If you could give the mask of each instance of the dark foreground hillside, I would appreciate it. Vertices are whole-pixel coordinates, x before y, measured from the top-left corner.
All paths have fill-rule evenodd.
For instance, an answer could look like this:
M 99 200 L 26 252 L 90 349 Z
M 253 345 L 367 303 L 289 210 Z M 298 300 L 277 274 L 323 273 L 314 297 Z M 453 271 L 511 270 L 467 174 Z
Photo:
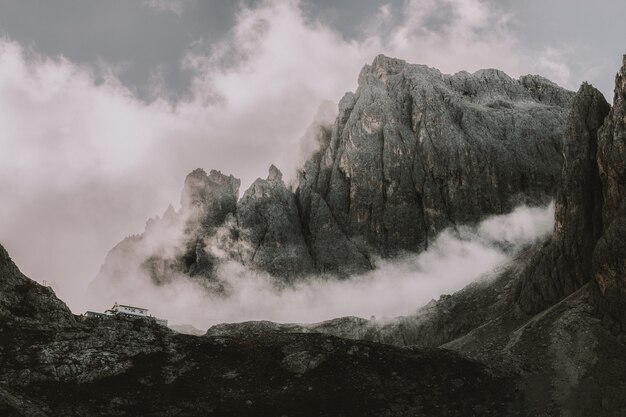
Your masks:
M 495 375 L 484 365 L 447 350 L 404 348 L 325 335 L 261 331 L 235 336 L 190 336 L 177 334 L 148 320 L 114 318 L 102 321 L 74 317 L 49 289 L 42 287 L 20 274 L 4 250 L 0 246 L 0 370 L 0 416 L 176 416 L 223 415 L 238 416 L 459 416 L 510 416 L 515 395 L 509 377 Z

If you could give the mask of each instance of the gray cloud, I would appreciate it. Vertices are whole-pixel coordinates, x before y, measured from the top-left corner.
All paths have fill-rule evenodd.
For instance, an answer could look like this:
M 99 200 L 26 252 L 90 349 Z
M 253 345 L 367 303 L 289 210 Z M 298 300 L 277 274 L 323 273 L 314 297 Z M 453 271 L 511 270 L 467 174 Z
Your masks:
M 154 80 L 159 79 L 158 93 L 172 100 L 178 100 L 189 95 L 193 73 L 180 65 L 182 57 L 197 44 L 211 44 L 227 36 L 232 29 L 240 8 L 259 6 L 261 0 L 217 1 L 183 0 L 111 0 L 104 2 L 96 0 L 46 2 L 35 0 L 0 0 L 0 32 L 40 53 L 52 56 L 61 54 L 73 61 L 94 66 L 103 62 L 118 69 L 118 76 L 125 85 L 145 99 L 155 99 Z M 540 51 L 547 48 L 570 69 L 568 87 L 575 88 L 583 80 L 593 81 L 605 94 L 612 95 L 611 79 L 624 51 L 623 41 L 626 31 L 619 18 L 626 13 L 626 4 L 619 0 L 600 0 L 591 7 L 584 0 L 533 0 L 522 2 L 507 0 L 483 0 L 495 16 L 507 16 L 508 31 L 519 41 L 518 47 Z M 454 21 L 454 14 L 463 9 L 460 4 L 471 4 L 476 2 L 389 0 L 349 0 L 338 2 L 327 0 L 303 0 L 300 4 L 305 20 L 310 24 L 322 22 L 345 39 L 362 42 L 374 31 L 384 40 L 416 10 L 427 10 L 428 17 L 412 29 L 437 33 L 449 29 Z M 379 19 L 381 10 L 385 10 L 389 17 L 382 23 Z M 431 64 L 425 60 L 419 63 Z
M 182 15 L 185 7 L 190 5 L 196 0 L 142 0 L 142 5 L 153 8 L 160 11 L 166 12 L 170 12 L 180 16 Z
M 144 99 L 154 99 L 149 79 L 154 76 L 157 69 L 165 84 L 169 98 L 177 99 L 189 93 L 191 73 L 179 64 L 192 43 L 198 39 L 215 40 L 224 36 L 232 25 L 236 8 L 236 2 L 179 0 L 113 0 L 58 0 L 53 2 L 34 0 L 0 0 L 0 33 L 39 53 L 51 56 L 62 55 L 71 61 L 96 67 L 103 63 L 116 69 L 116 74 L 125 86 Z M 167 7 L 176 13 L 162 12 Z M 155 7 L 144 7 L 148 3 Z

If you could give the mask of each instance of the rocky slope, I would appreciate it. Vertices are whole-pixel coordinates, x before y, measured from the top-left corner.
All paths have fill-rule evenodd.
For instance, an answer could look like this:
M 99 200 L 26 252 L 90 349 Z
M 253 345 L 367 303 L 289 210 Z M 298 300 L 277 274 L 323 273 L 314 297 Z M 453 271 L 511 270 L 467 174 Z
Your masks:
M 2 323 L 20 326 L 26 326 L 43 321 L 49 321 L 52 326 L 58 325 L 60 326 L 74 324 L 74 319 L 70 311 L 64 303 L 57 299 L 50 287 L 43 287 L 26 278 L 13 263 L 5 249 L 0 245 L 0 289 L 0 319 Z
M 597 161 L 598 132 L 611 108 L 600 92 L 587 84 L 583 84 L 576 97 L 573 104 L 564 138 L 564 160 L 557 199 L 555 205 L 555 229 L 552 237 L 531 261 L 519 290 L 518 303 L 522 309 L 530 313 L 535 313 L 543 310 L 576 290 L 589 281 L 591 274 L 592 251 L 602 232 L 602 216 L 603 196 Z
M 623 66 L 617 75 L 613 107 L 598 136 L 598 165 L 603 197 L 602 218 L 602 235 L 593 251 L 592 268 L 596 304 L 604 318 L 610 320 L 615 331 L 626 332 L 626 56 Z
M 525 76 L 516 81 L 496 69 L 446 75 L 434 69 L 380 56 L 361 70 L 357 92 L 346 94 L 339 105 L 339 114 L 333 126 L 319 128 L 318 149 L 300 172 L 299 184 L 293 192 L 286 186 L 278 169 L 272 166 L 266 180 L 259 179 L 238 199 L 240 181 L 216 171 L 195 170 L 186 178 L 179 212 L 169 208 L 164 216 L 150 221 L 143 235 L 129 237 L 110 252 L 94 285 L 95 292 L 105 291 L 117 281 L 145 275 L 155 283 L 165 283 L 179 275 L 196 280 L 212 290 L 224 291 L 215 272 L 221 261 L 231 260 L 268 273 L 284 283 L 316 273 L 345 277 L 371 269 L 376 256 L 388 257 L 423 250 L 438 232 L 454 224 L 475 222 L 485 215 L 506 213 L 522 201 L 543 202 L 554 197 L 562 159 L 561 138 L 573 94 L 538 76 Z

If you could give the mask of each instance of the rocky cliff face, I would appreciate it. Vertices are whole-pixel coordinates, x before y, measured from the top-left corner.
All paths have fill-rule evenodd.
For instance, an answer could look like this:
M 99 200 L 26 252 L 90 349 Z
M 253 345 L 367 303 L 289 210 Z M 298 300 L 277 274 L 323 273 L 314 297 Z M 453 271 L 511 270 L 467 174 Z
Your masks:
M 595 303 L 615 332 L 623 331 L 626 324 L 626 235 L 626 201 L 624 195 L 626 188 L 626 62 L 617 74 L 613 107 L 609 107 L 600 93 L 587 85 L 583 85 L 575 100 L 565 140 L 565 160 L 558 199 L 555 232 L 551 242 L 538 254 L 520 287 L 519 305 L 526 311 L 538 312 L 591 281 Z
M 561 161 L 561 136 L 573 94 L 538 76 L 525 76 L 516 81 L 496 69 L 446 75 L 427 67 L 379 56 L 361 71 L 357 92 L 346 94 L 339 106 L 339 115 L 331 128 L 321 130 L 318 149 L 302 169 L 295 193 L 285 186 L 280 171 L 272 166 L 266 180 L 258 179 L 238 201 L 239 180 L 215 171 L 196 170 L 187 176 L 178 214 L 171 209 L 162 218 L 150 221 L 144 234 L 127 239 L 110 253 L 96 281 L 100 289 L 134 272 L 146 272 L 155 283 L 166 283 L 179 274 L 196 280 L 213 290 L 223 290 L 214 270 L 222 261 L 235 261 L 288 282 L 316 273 L 345 277 L 372 269 L 375 256 L 390 257 L 406 252 L 417 252 L 426 248 L 430 239 L 447 226 L 478 221 L 482 216 L 507 212 L 520 202 L 545 202 L 555 194 Z
M 555 207 L 555 228 L 553 236 L 533 258 L 519 289 L 518 303 L 523 310 L 532 313 L 536 313 L 554 304 L 581 287 L 591 279 L 591 269 L 592 251 L 602 232 L 602 219 L 603 197 L 597 161 L 598 132 L 610 110 L 610 106 L 599 91 L 587 84 L 583 84 L 575 98 L 570 112 L 564 137 L 564 160 Z
M 372 253 L 389 257 L 402 251 L 416 251 L 428 246 L 428 241 L 444 228 L 455 224 L 475 222 L 485 215 L 510 211 L 520 199 L 541 200 L 554 194 L 561 158 L 561 139 L 566 113 L 573 95 L 541 77 L 529 76 L 516 81 L 498 70 L 484 70 L 471 74 L 464 72 L 449 76 L 427 67 L 379 56 L 361 71 L 357 92 L 346 94 L 339 104 L 339 115 L 328 138 L 322 143 L 319 152 L 305 165 L 297 192 L 302 206 L 307 208 L 304 219 L 306 224 L 323 225 L 307 229 L 307 238 L 312 243 L 314 260 L 321 266 L 328 262 L 326 254 L 317 252 L 315 244 L 319 238 L 326 242 L 325 229 L 337 228 L 367 257 Z M 331 262 L 328 268 L 338 269 L 338 262 Z
M 598 135 L 598 153 L 597 158 L 603 198 L 602 217 L 602 235 L 593 252 L 593 267 L 594 289 L 598 290 L 595 299 L 604 317 L 610 320 L 615 331 L 626 332 L 626 55 L 623 65 L 616 77 L 614 101 L 613 107 Z

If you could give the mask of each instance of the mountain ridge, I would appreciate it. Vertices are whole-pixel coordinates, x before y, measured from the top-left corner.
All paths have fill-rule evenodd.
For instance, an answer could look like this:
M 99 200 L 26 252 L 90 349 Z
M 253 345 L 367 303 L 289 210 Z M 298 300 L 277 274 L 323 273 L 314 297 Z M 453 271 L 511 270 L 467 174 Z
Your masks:
M 179 214 L 169 210 L 169 220 L 152 220 L 137 244 L 121 245 L 130 254 L 113 253 L 107 258 L 135 259 L 120 271 L 106 262 L 95 281 L 99 293 L 131 271 L 148 276 L 146 280 L 159 284 L 169 282 L 172 276 L 188 277 L 214 291 L 224 291 L 215 270 L 222 261 L 236 261 L 253 270 L 260 270 L 287 284 L 320 273 L 342 279 L 374 269 L 376 257 L 389 258 L 408 252 L 420 252 L 428 247 L 429 240 L 447 227 L 474 222 L 487 215 L 508 212 L 521 202 L 545 203 L 555 194 L 561 155 L 560 136 L 564 128 L 566 112 L 574 94 L 539 76 L 523 76 L 517 81 L 494 69 L 446 76 L 437 70 L 380 55 L 361 70 L 357 92 L 346 94 L 339 104 L 339 114 L 331 128 L 319 127 L 318 148 L 300 170 L 294 191 L 287 187 L 279 170 L 272 165 L 266 180 L 257 179 L 239 199 L 239 180 L 220 172 L 197 169 L 186 177 Z M 171 240 L 152 243 L 150 228 L 170 227 L 175 214 L 180 230 Z

